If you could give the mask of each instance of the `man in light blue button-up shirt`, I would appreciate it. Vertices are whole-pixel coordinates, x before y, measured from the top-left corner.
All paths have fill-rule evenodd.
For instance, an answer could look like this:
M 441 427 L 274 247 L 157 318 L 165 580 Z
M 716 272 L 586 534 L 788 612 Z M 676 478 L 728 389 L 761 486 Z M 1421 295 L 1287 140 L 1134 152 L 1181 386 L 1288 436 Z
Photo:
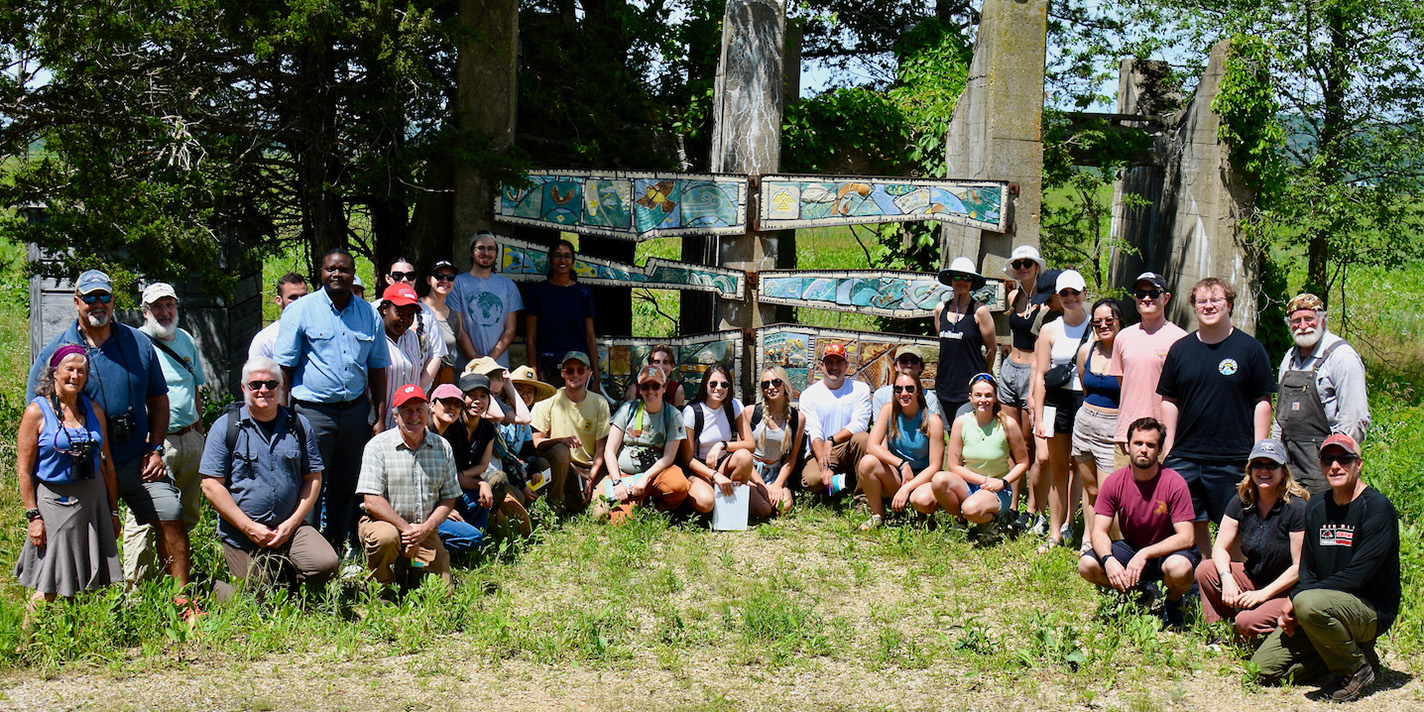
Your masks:
M 275 361 L 282 367 L 285 380 L 292 385 L 289 392 L 294 411 L 306 417 L 314 429 L 322 461 L 327 464 L 320 507 L 313 510 L 311 521 L 337 550 L 349 537 L 356 504 L 354 494 L 363 448 L 373 431 L 370 418 L 374 403 L 377 433 L 385 419 L 386 375 L 390 357 L 384 343 L 382 327 L 371 308 L 351 293 L 355 263 L 349 252 L 338 248 L 323 256 L 320 269 L 321 290 L 295 302 L 284 311 L 274 350 Z

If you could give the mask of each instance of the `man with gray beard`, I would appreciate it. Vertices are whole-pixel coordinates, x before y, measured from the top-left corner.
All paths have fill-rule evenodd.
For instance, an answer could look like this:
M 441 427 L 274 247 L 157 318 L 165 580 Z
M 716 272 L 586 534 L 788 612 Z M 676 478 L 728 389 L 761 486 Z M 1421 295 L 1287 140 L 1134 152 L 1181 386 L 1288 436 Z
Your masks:
M 1303 292 L 1287 302 L 1286 317 L 1296 345 L 1286 353 L 1280 366 L 1279 389 L 1271 433 L 1286 444 L 1292 476 L 1316 497 L 1331 490 L 1321 472 L 1318 454 L 1321 444 L 1333 433 L 1343 433 L 1359 443 L 1363 443 L 1370 421 L 1364 364 L 1358 353 L 1340 337 L 1327 331 L 1327 315 L 1323 301 L 1315 295 Z
M 199 467 L 205 444 L 201 426 L 202 407 L 200 389 L 206 382 L 194 338 L 178 325 L 179 310 L 176 292 L 170 284 L 159 282 L 148 285 L 142 293 L 141 306 L 145 322 L 140 329 L 153 342 L 168 388 L 169 421 L 167 434 L 163 441 L 163 461 L 179 491 L 184 527 L 190 533 L 199 522 L 202 497 Z M 153 563 L 153 528 L 138 521 L 131 510 L 125 521 L 122 552 L 125 576 L 130 582 L 146 578 Z

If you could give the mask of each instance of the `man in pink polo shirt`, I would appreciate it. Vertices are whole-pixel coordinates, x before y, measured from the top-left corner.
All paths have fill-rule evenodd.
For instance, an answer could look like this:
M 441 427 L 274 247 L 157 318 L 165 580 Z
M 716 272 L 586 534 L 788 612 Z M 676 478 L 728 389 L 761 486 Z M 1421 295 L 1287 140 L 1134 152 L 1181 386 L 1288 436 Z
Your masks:
M 1135 281 L 1132 293 L 1141 322 L 1122 330 L 1115 339 L 1108 374 L 1120 377 L 1121 391 L 1117 427 L 1114 440 L 1117 444 L 1114 467 L 1120 469 L 1128 464 L 1126 448 L 1128 426 L 1139 418 L 1148 417 L 1160 420 L 1162 399 L 1156 392 L 1165 359 L 1171 345 L 1186 334 L 1185 330 L 1166 319 L 1165 308 L 1171 297 L 1164 276 L 1154 272 L 1143 272 Z

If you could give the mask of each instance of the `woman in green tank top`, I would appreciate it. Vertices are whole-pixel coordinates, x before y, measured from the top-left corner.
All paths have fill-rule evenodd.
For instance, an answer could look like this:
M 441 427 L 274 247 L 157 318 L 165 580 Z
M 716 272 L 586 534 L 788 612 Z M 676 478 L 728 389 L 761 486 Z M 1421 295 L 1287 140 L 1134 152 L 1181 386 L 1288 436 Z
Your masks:
M 973 412 L 957 418 L 953 423 L 949 443 L 949 472 L 958 477 L 966 486 L 968 493 L 961 506 L 962 515 L 968 520 L 977 524 L 990 524 L 1002 512 L 1009 511 L 1013 483 L 1023 476 L 1029 465 L 1027 448 L 1020 425 L 1000 412 L 995 379 L 991 374 L 981 373 L 971 378 L 969 394 Z

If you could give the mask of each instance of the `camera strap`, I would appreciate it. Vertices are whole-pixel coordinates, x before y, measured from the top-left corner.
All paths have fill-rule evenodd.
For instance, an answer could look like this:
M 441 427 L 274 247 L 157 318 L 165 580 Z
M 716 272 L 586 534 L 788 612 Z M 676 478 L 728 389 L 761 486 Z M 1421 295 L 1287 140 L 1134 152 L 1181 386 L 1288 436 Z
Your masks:
M 145 334 L 155 347 L 162 351 L 174 360 L 181 366 L 196 380 L 197 376 L 193 368 L 180 356 L 170 347 L 164 344 L 162 340 L 154 337 L 146 332 L 140 332 Z

